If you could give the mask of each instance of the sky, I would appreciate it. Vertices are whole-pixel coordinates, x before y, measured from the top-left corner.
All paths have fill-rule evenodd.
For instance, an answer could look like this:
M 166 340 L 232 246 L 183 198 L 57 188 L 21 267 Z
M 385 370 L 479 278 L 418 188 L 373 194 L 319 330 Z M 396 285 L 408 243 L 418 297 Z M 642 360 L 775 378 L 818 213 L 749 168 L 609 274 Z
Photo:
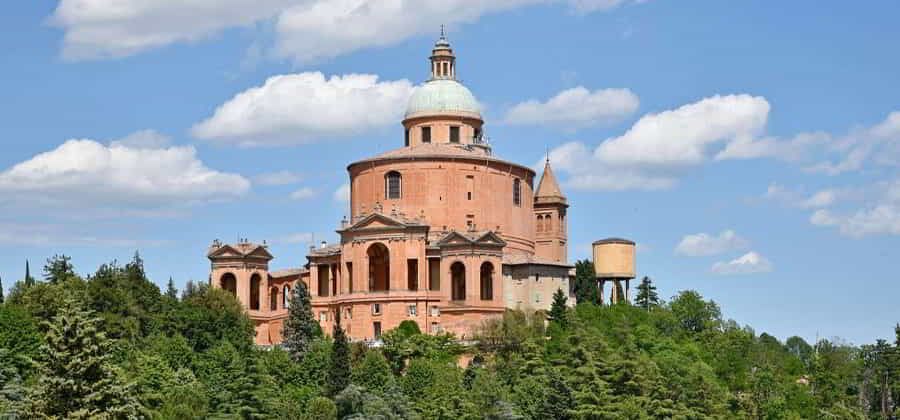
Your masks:
M 138 250 L 156 284 L 206 281 L 210 265 L 204 253 L 213 239 L 266 241 L 275 256 L 272 269 L 301 266 L 311 241 L 336 240 L 335 228 L 348 212 L 346 164 L 402 145 L 402 117 L 409 94 L 428 77 L 428 56 L 443 24 L 457 56 L 459 78 L 479 99 L 495 155 L 539 169 L 547 153 L 569 201 L 570 260 L 589 257 L 591 241 L 613 236 L 636 240 L 638 275 L 652 277 L 664 299 L 691 288 L 720 304 L 726 317 L 777 337 L 833 338 L 860 344 L 891 337 L 900 316 L 900 170 L 900 55 L 896 54 L 900 2 L 883 1 L 492 0 L 63 0 L 10 2 L 0 20 L 0 124 L 0 277 L 7 292 L 30 260 L 33 274 L 54 254 L 68 254 L 82 276 L 111 260 L 126 261 Z

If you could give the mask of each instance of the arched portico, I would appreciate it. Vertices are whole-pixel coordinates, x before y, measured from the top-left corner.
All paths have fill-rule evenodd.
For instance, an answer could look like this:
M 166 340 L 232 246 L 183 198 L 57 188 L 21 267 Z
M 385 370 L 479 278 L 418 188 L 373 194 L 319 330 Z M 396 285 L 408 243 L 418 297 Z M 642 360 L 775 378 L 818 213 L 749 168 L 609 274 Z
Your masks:
M 236 277 L 233 273 L 227 272 L 222 275 L 220 279 L 219 284 L 220 288 L 228 292 L 236 297 L 237 291 L 237 281 Z

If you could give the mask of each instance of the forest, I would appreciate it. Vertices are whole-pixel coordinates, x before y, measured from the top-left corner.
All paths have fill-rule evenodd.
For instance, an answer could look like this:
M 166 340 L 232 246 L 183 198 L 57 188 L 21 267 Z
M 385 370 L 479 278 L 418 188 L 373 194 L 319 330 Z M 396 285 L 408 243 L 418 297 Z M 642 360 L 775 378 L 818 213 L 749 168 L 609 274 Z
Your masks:
M 110 262 L 83 276 L 77 274 L 69 256 L 50 257 L 36 279 L 29 269 L 0 302 L 0 419 L 94 419 L 605 419 L 890 419 L 900 414 L 900 327 L 889 330 L 897 320 L 881 320 L 894 337 L 858 347 L 835 339 L 808 343 L 799 336 L 781 340 L 723 318 L 721 308 L 695 291 L 684 290 L 663 302 L 650 278 L 641 280 L 634 302 L 598 306 L 590 261 L 578 261 L 575 289 L 578 305 L 567 305 L 567 294 L 559 290 L 549 312 L 507 311 L 503 317 L 485 321 L 472 341 L 461 342 L 449 335 L 426 335 L 410 320 L 383 335 L 380 347 L 350 342 L 339 326 L 325 335 L 314 320 L 305 287 L 294 287 L 283 347 L 260 348 L 253 345 L 253 326 L 231 294 L 189 281 L 181 291 L 176 290 L 171 279 L 164 291 L 146 276 L 142 259 L 137 253 L 128 263 Z

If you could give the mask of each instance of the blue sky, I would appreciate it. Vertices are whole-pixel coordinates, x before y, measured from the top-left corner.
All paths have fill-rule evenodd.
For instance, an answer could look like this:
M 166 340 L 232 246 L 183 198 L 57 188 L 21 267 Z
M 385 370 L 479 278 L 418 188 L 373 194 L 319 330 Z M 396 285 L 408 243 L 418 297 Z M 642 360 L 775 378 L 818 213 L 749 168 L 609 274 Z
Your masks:
M 213 239 L 269 241 L 276 268 L 302 265 L 310 237 L 330 240 L 348 205 L 337 191 L 347 182 L 346 163 L 403 145 L 400 118 L 409 90 L 427 77 L 427 56 L 442 23 L 458 56 L 459 76 L 483 104 L 487 132 L 498 156 L 537 167 L 548 149 L 570 203 L 570 256 L 586 258 L 592 240 L 617 235 L 637 240 L 639 274 L 652 276 L 666 299 L 682 289 L 695 289 L 722 304 L 726 316 L 777 336 L 838 337 L 860 344 L 891 335 L 900 315 L 897 263 L 900 258 L 900 112 L 900 56 L 895 54 L 900 6 L 896 2 L 600 0 L 397 1 L 351 0 L 116 0 L 12 3 L 0 19 L 5 31 L 0 38 L 0 114 L 4 129 L 0 159 L 0 275 L 6 288 L 22 277 L 26 258 L 35 271 L 55 252 L 71 255 L 79 272 L 86 275 L 111 259 L 126 260 L 138 248 L 152 277 L 161 286 L 172 276 L 177 284 L 207 278 L 206 248 Z

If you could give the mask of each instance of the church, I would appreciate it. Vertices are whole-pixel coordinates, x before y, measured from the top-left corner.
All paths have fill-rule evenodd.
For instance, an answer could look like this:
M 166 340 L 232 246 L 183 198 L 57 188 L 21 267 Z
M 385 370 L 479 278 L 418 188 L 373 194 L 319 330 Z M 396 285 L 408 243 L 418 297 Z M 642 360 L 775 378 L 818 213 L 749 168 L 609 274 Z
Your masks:
M 547 161 L 536 187 L 537 174 L 530 167 L 496 157 L 483 132 L 484 122 L 475 96 L 457 80 L 456 56 L 442 33 L 430 56 L 430 80 L 417 87 L 409 100 L 403 121 L 403 146 L 347 165 L 350 182 L 350 217 L 340 222 L 339 243 L 310 247 L 305 267 L 271 271 L 268 264 L 274 257 L 265 245 L 242 240 L 233 245 L 214 241 L 206 256 L 211 262 L 210 285 L 233 293 L 244 306 L 255 326 L 257 345 L 280 344 L 292 289 L 300 280 L 308 286 L 314 314 L 327 334 L 338 321 L 352 340 L 377 340 L 383 332 L 397 327 L 403 320 L 414 320 L 425 333 L 451 332 L 465 340 L 486 318 L 500 315 L 507 309 L 548 310 L 554 293 L 561 288 L 574 304 L 569 281 L 574 271 L 567 258 L 567 201 Z

